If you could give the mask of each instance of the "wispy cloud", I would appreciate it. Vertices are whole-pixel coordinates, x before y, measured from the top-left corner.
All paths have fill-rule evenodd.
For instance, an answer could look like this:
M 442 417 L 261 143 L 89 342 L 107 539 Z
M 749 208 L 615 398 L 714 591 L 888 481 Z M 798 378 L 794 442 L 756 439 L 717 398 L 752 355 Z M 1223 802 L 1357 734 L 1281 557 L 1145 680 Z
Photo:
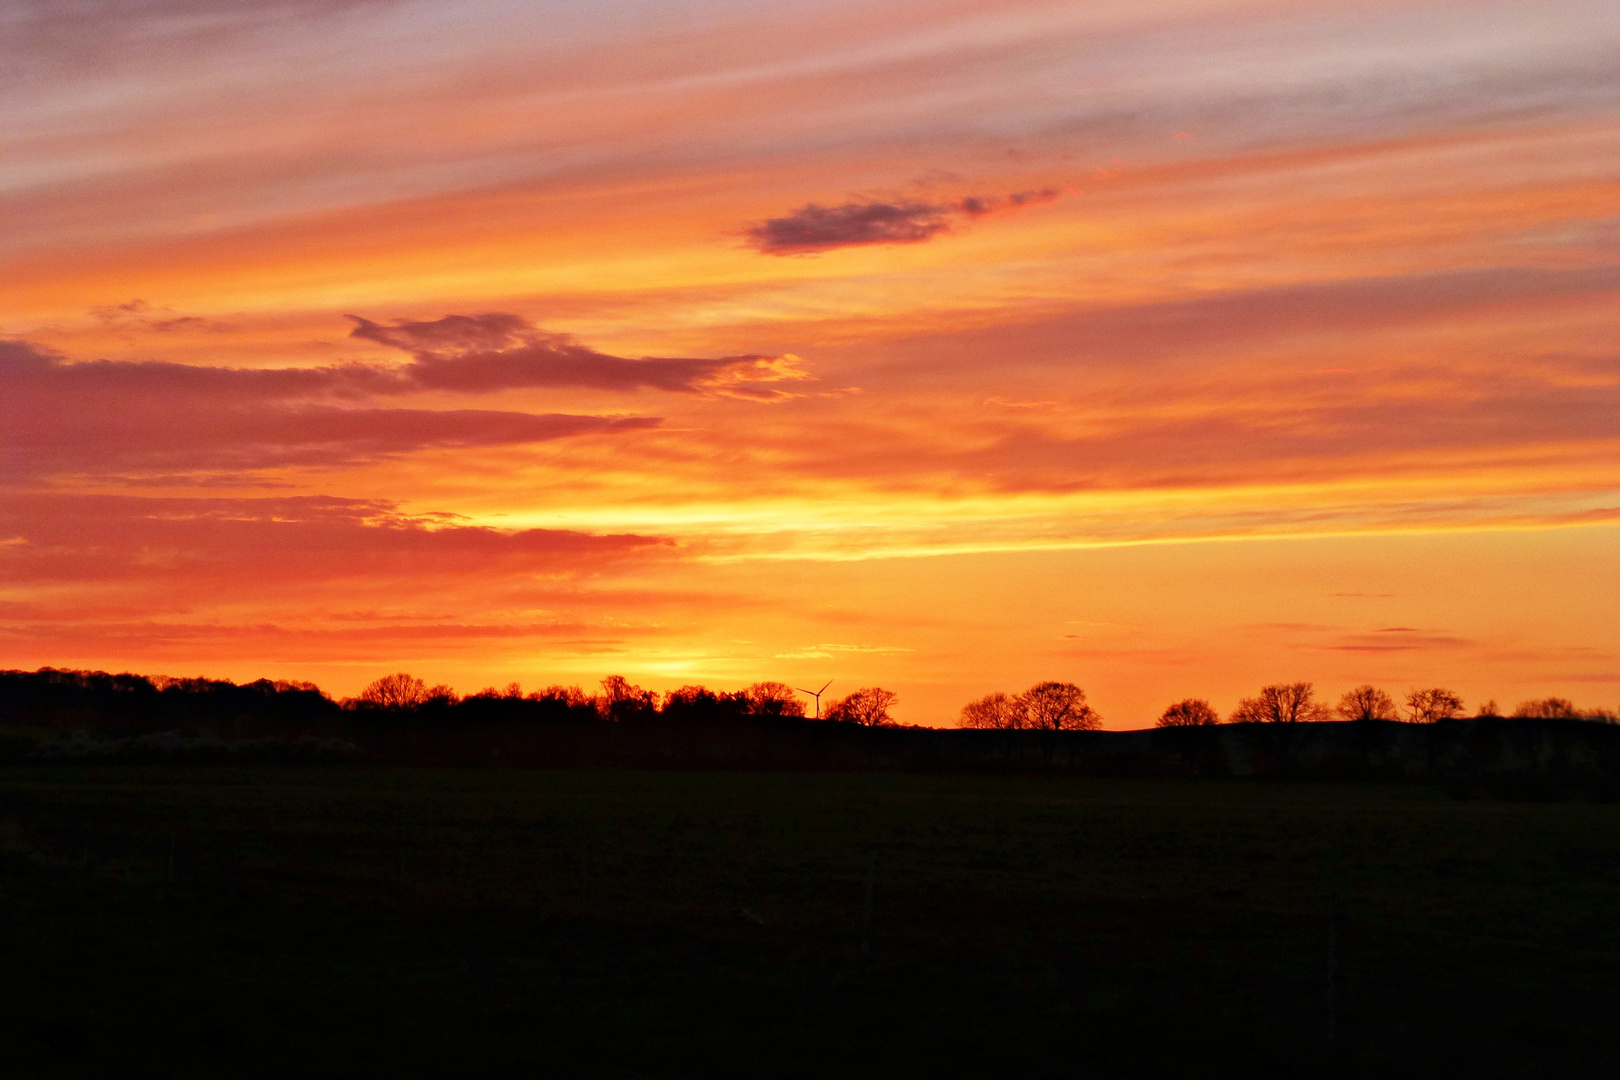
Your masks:
M 744 232 L 749 244 L 762 253 L 776 255 L 805 255 L 854 246 L 922 243 L 954 230 L 955 222 L 1060 199 L 1064 190 L 1054 187 L 999 196 L 968 196 L 952 202 L 932 203 L 911 200 L 848 202 L 831 207 L 811 202 L 784 216 L 753 223 Z
M 1478 642 L 1465 638 L 1448 634 L 1431 632 L 1409 627 L 1391 627 L 1376 630 L 1370 633 L 1351 635 L 1336 642 L 1320 646 L 1327 651 L 1354 653 L 1399 653 L 1465 649 L 1476 646 Z

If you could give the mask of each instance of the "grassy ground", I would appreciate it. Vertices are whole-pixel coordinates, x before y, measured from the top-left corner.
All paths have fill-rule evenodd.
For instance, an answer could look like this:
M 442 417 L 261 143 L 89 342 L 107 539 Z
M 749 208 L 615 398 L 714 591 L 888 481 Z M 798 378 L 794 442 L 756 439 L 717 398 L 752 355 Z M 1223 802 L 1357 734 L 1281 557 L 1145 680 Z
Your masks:
M 1620 1045 L 1620 806 L 1455 802 L 1419 787 L 878 775 L 123 767 L 0 770 L 0 1054 L 39 1073 L 99 1075 L 128 1062 L 174 1074 L 389 1071 L 419 1075 L 523 1067 L 563 1075 L 1039 1075 L 1609 1076 Z M 1338 1036 L 1328 1041 L 1327 912 L 1334 896 L 1348 909 Z

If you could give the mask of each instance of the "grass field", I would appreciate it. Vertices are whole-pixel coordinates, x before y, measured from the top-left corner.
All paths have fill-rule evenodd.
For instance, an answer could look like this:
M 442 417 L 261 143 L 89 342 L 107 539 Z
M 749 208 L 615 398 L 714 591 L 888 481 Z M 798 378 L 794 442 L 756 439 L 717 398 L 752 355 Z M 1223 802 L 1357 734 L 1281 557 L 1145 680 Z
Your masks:
M 411 1074 L 527 1069 L 556 1075 L 1611 1076 L 1620 1040 L 1620 806 L 1457 802 L 1422 787 L 893 775 L 113 766 L 0 771 L 0 1032 L 6 1060 L 57 1075 L 99 1075 L 128 1063 L 172 1074 L 390 1071 Z M 1337 1037 L 1328 1040 L 1328 926 L 1333 897 L 1347 909 Z

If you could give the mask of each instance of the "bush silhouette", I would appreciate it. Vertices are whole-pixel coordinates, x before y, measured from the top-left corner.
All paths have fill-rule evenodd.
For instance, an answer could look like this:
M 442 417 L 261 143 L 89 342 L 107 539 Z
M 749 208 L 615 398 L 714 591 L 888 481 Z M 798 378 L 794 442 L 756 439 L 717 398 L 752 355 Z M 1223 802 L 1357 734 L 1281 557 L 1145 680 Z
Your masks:
M 1204 699 L 1185 699 L 1167 707 L 1155 723 L 1157 727 L 1205 726 L 1219 723 L 1219 716 L 1215 709 Z
M 1512 715 L 1517 718 L 1556 719 L 1582 719 L 1583 715 L 1570 700 L 1554 697 L 1523 702 L 1514 711 Z

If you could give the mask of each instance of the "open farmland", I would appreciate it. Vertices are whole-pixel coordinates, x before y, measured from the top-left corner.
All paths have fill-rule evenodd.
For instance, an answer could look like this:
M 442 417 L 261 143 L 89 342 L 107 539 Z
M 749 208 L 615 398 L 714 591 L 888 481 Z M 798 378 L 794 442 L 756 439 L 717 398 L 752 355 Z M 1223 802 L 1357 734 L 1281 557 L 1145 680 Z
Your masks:
M 346 767 L 60 766 L 0 772 L 1 1035 L 8 1059 L 59 1074 L 103 1075 L 114 1064 L 162 1062 L 168 1072 L 388 1069 L 406 1073 L 525 1067 L 595 1075 L 1149 1075 L 1158 1073 L 1419 1076 L 1603 1075 L 1620 1043 L 1612 1028 L 1620 998 L 1620 807 L 1607 804 L 1455 801 L 1428 787 L 1213 780 L 1147 780 L 820 773 L 371 769 Z M 1345 906 L 1337 1030 L 1329 1041 L 1329 912 L 1336 897 Z

